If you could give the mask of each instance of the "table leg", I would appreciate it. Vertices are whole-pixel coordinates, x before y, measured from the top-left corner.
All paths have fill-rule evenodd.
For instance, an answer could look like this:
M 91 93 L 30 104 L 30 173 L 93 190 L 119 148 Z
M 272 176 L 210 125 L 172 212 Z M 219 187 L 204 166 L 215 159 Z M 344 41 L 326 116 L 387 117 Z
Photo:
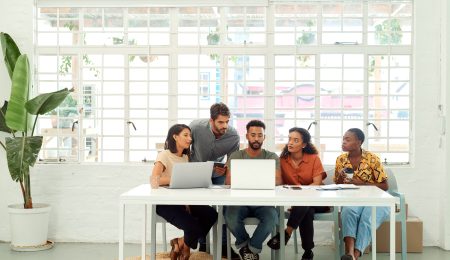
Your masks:
M 395 260 L 395 239 L 396 241 L 395 233 L 396 229 L 395 228 L 395 204 L 392 204 L 390 208 L 390 260 Z
M 374 206 L 372 206 L 372 215 L 371 220 L 372 238 L 372 260 L 376 260 L 376 207 Z
M 222 245 L 222 235 L 223 217 L 223 206 L 218 206 L 218 217 L 215 230 L 217 230 L 216 231 L 213 237 L 213 242 L 214 246 L 213 255 L 214 255 L 213 259 L 215 260 L 219 260 L 221 259 Z
M 283 206 L 279 206 L 278 208 L 279 216 L 278 230 L 280 234 L 280 248 L 277 252 L 277 256 L 276 259 L 281 260 L 281 259 L 285 259 L 285 238 L 286 240 L 284 229 L 284 208 Z
M 124 230 L 125 212 L 125 207 L 124 203 L 120 202 L 119 205 L 119 260 L 123 260 L 124 258 Z
M 157 218 L 156 213 L 156 205 L 151 205 L 151 247 L 150 258 L 151 260 L 155 260 L 156 258 L 156 218 Z M 166 243 L 166 241 L 162 241 L 165 243 Z
M 146 241 L 147 223 L 147 205 L 145 204 L 142 206 L 144 207 L 143 212 L 143 222 L 142 233 L 141 250 L 141 259 L 146 259 Z

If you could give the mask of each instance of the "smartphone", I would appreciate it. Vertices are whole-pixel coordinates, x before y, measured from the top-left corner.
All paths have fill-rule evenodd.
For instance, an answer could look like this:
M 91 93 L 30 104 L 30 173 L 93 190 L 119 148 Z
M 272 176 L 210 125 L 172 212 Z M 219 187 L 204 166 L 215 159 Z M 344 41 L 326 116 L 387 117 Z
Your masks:
M 289 185 L 283 185 L 284 188 L 288 189 L 297 190 L 301 190 L 301 186 L 295 186 L 291 185 L 293 186 Z
M 222 162 L 214 162 L 214 167 L 217 167 L 224 168 L 226 164 Z
M 353 168 L 346 168 L 345 167 L 344 172 L 349 174 L 353 174 L 354 172 Z

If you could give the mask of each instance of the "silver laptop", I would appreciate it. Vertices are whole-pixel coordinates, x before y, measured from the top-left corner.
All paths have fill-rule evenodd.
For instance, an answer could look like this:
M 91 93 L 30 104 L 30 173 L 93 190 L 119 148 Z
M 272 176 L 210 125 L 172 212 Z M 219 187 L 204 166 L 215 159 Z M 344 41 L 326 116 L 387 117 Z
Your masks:
M 207 188 L 212 185 L 211 180 L 214 162 L 210 161 L 206 162 L 200 162 L 178 163 L 174 164 L 170 181 L 169 188 L 177 189 L 198 188 Z
M 234 159 L 230 161 L 231 181 L 231 189 L 262 189 L 269 190 L 275 188 L 275 181 L 276 163 L 274 159 Z

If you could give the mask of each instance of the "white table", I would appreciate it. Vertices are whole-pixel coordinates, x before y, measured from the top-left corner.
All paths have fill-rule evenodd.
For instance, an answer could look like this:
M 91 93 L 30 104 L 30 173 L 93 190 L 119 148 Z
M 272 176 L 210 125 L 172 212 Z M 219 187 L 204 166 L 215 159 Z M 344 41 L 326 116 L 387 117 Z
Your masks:
M 293 190 L 278 187 L 274 190 L 242 190 L 220 189 L 171 189 L 161 188 L 152 190 L 149 184 L 143 184 L 132 189 L 122 194 L 119 200 L 119 260 L 124 260 L 124 240 L 125 204 L 140 204 L 144 206 L 143 217 L 142 242 L 141 259 L 145 259 L 146 250 L 147 206 L 151 206 L 152 212 L 152 220 L 155 219 L 155 205 L 218 205 L 221 212 L 222 206 L 231 205 L 243 205 L 276 206 L 281 210 L 289 206 L 372 206 L 372 219 L 375 219 L 377 206 L 385 206 L 390 207 L 390 260 L 395 260 L 395 208 L 396 198 L 376 187 L 372 186 L 362 186 L 358 189 L 352 190 L 322 191 L 313 189 Z M 221 259 L 221 237 L 223 218 L 219 216 L 217 226 L 213 229 L 214 259 Z M 372 259 L 376 260 L 376 225 L 372 220 Z M 156 244 L 152 242 L 151 259 L 155 259 Z M 278 252 L 279 259 L 283 259 L 284 253 L 284 246 Z M 284 214 L 280 214 L 280 222 L 282 229 L 284 226 Z M 280 232 L 281 239 L 284 239 L 284 232 Z M 156 237 L 152 237 L 152 241 L 156 241 Z

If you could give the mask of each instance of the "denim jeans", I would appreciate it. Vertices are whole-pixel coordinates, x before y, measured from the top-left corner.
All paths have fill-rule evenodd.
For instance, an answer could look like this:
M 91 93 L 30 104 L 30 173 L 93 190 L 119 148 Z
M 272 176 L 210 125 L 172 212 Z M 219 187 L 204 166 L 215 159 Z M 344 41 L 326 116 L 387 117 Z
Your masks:
M 277 209 L 271 206 L 227 206 L 224 215 L 225 221 L 229 229 L 236 239 L 236 247 L 239 249 L 247 245 L 253 253 L 260 253 L 262 250 L 262 246 L 264 241 L 271 233 L 277 223 L 278 217 Z M 260 221 L 251 238 L 245 229 L 244 220 L 246 217 L 255 217 Z
M 372 236 L 371 229 L 371 225 L 372 207 L 343 207 L 341 212 L 343 235 L 343 237 L 350 237 L 355 238 L 355 248 L 360 251 L 362 255 L 367 246 L 370 244 Z M 390 211 L 390 207 L 376 207 L 376 229 L 388 218 Z

